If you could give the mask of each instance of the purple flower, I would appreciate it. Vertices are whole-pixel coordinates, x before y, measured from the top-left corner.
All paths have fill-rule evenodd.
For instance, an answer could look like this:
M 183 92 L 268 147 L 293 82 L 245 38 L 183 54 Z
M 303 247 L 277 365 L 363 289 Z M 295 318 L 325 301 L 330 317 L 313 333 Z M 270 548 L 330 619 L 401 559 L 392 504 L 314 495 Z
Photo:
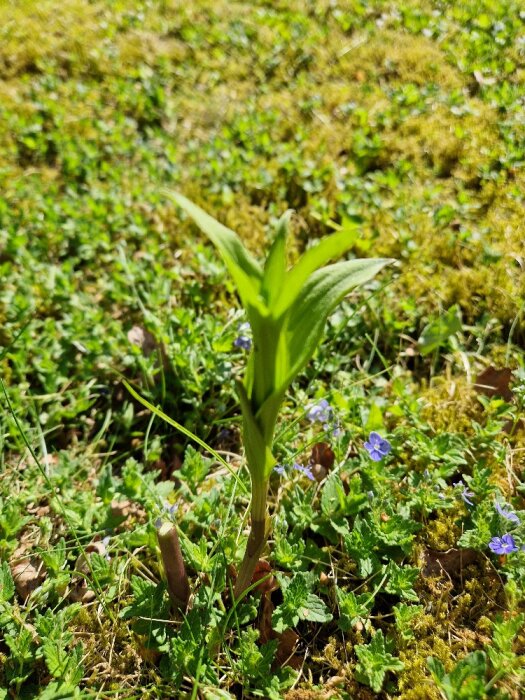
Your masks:
M 364 447 L 369 453 L 373 461 L 379 461 L 391 451 L 391 445 L 387 440 L 383 438 L 376 432 L 372 431 L 369 436 L 369 441 L 364 443 Z
M 249 351 L 252 345 L 252 341 L 250 337 L 246 334 L 251 328 L 249 322 L 246 322 L 239 324 L 238 329 L 239 333 L 238 337 L 234 340 L 233 345 L 236 347 Z
M 294 463 L 293 466 L 294 469 L 299 471 L 306 475 L 310 480 L 314 481 L 315 479 L 310 467 L 306 466 L 306 467 L 298 463 Z
M 519 550 L 516 545 L 513 537 L 509 534 L 505 534 L 501 537 L 493 537 L 488 546 L 494 553 L 499 554 L 508 554 Z
M 304 466 L 298 463 L 294 463 L 292 466 L 295 470 L 299 471 L 305 475 L 311 480 L 316 480 L 309 466 Z M 285 473 L 287 469 L 285 465 L 277 465 L 274 467 L 274 471 L 281 475 Z
M 469 490 L 467 486 L 461 482 L 459 482 L 454 486 L 462 486 L 463 488 L 460 494 L 460 496 L 464 502 L 468 504 L 473 506 L 474 504 L 470 499 L 474 497 L 475 495 L 473 492 Z
M 516 524 L 520 524 L 521 521 L 515 512 L 511 510 L 509 505 L 505 504 L 502 505 L 496 501 L 495 506 L 496 511 L 505 519 Z
M 306 417 L 313 423 L 315 422 L 326 423 L 331 420 L 332 413 L 332 409 L 326 399 L 322 399 L 316 403 L 309 406 L 306 411 Z

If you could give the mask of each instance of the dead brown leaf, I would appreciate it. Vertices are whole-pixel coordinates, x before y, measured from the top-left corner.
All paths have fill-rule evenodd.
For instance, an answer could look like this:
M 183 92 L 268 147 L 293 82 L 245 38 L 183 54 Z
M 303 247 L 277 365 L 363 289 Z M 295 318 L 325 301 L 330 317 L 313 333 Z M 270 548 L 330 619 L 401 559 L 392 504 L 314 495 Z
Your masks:
M 299 668 L 303 661 L 303 656 L 293 653 L 299 640 L 299 636 L 293 629 L 288 629 L 281 633 L 277 633 L 272 627 L 271 620 L 274 608 L 269 591 L 262 596 L 261 611 L 259 621 L 260 639 L 261 645 L 273 639 L 278 639 L 278 646 L 276 651 L 275 662 L 278 666 L 287 665 L 295 669 Z
M 256 583 L 257 581 L 261 581 L 255 590 L 263 594 L 270 593 L 279 587 L 275 578 L 271 573 L 271 567 L 269 563 L 264 560 L 259 560 L 256 566 L 251 583 Z
M 474 385 L 476 391 L 489 397 L 499 396 L 507 402 L 511 402 L 513 398 L 513 394 L 510 388 L 510 384 L 513 379 L 513 374 L 511 369 L 507 367 L 498 369 L 490 365 L 478 376 Z
M 335 460 L 335 454 L 328 443 L 324 442 L 320 442 L 313 445 L 310 460 L 311 464 L 319 464 L 329 471 L 333 467 Z
M 443 572 L 450 576 L 457 576 L 463 568 L 473 563 L 476 559 L 477 552 L 472 549 L 453 549 L 443 552 L 426 549 L 423 555 L 423 561 L 422 574 L 425 578 L 439 575 Z
M 128 331 L 127 335 L 129 342 L 139 348 L 144 356 L 148 357 L 157 351 L 159 353 L 161 362 L 165 369 L 168 367 L 168 360 L 166 351 L 164 345 L 158 341 L 152 333 L 140 326 L 134 326 Z
M 11 571 L 16 590 L 19 596 L 25 601 L 30 595 L 41 583 L 45 579 L 46 571 L 42 562 L 35 557 L 26 557 L 11 567 Z

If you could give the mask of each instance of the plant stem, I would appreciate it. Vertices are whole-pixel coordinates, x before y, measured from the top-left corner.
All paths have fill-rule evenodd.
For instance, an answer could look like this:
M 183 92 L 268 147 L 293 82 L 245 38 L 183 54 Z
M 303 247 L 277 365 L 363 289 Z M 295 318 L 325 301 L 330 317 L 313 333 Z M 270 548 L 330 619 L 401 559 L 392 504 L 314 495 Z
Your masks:
M 168 586 L 168 592 L 174 608 L 185 610 L 188 604 L 190 593 L 189 583 L 185 568 L 176 527 L 170 523 L 163 523 L 157 532 L 157 535 Z
M 251 583 L 254 572 L 267 539 L 268 531 L 267 503 L 268 481 L 261 482 L 257 483 L 252 481 L 251 524 L 251 528 L 244 556 L 239 571 L 234 591 L 234 598 L 238 600 Z

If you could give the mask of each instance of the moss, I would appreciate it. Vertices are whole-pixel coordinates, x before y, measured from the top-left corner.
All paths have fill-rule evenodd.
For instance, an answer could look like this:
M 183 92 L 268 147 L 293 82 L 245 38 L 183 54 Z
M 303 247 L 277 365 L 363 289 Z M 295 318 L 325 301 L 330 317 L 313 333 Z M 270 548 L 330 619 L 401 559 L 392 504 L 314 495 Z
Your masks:
M 445 551 L 455 546 L 459 537 L 461 532 L 457 524 L 457 512 L 452 514 L 444 509 L 437 512 L 435 519 L 429 520 L 426 524 L 424 531 L 425 544 L 430 548 L 437 551 Z
M 388 30 L 380 33 L 348 53 L 341 58 L 337 68 L 340 75 L 347 75 L 361 80 L 376 81 L 387 81 L 393 83 L 412 83 L 419 86 L 426 86 L 430 83 L 438 84 L 444 89 L 458 89 L 464 84 L 461 74 L 449 64 L 445 55 L 432 41 L 422 36 L 412 36 L 405 33 Z
M 458 377 L 450 378 L 438 376 L 428 388 L 423 388 L 420 395 L 423 406 L 421 413 L 421 417 L 431 428 L 436 435 L 442 432 L 461 433 L 467 435 L 473 435 L 472 420 L 479 418 L 480 408 L 472 385 L 467 382 L 466 378 Z

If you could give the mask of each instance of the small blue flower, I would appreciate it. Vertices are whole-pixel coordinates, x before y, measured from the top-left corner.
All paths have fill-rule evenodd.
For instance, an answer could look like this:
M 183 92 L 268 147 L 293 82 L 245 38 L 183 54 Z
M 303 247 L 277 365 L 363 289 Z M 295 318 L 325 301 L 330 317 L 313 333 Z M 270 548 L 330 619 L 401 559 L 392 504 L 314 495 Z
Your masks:
M 332 414 L 332 409 L 326 399 L 322 399 L 315 404 L 313 404 L 307 408 L 306 412 L 306 416 L 312 423 L 319 422 L 324 424 L 331 420 Z
M 519 550 L 511 534 L 505 534 L 501 537 L 493 537 L 488 546 L 494 553 L 499 554 L 508 554 Z
M 391 445 L 388 440 L 384 439 L 376 432 L 372 431 L 369 436 L 369 441 L 364 443 L 364 447 L 369 453 L 373 461 L 379 461 L 391 451 Z
M 463 487 L 462 492 L 461 490 L 460 496 L 464 502 L 469 505 L 473 506 L 474 504 L 470 499 L 476 495 L 471 491 L 470 491 L 466 485 L 461 482 L 457 482 L 459 483 L 453 485 L 460 487 Z
M 307 478 L 313 481 L 316 480 L 309 466 L 304 466 L 298 463 L 294 463 L 292 466 L 293 469 L 302 473 L 307 476 Z M 273 471 L 274 471 L 281 475 L 285 474 L 287 470 L 287 466 L 278 464 L 274 467 Z
M 298 463 L 294 463 L 293 466 L 294 469 L 299 471 L 306 475 L 308 479 L 314 481 L 315 479 L 310 467 L 306 466 L 306 467 Z
M 252 341 L 250 337 L 246 333 L 250 331 L 251 327 L 247 321 L 243 323 L 239 324 L 238 329 L 239 333 L 238 337 L 234 340 L 233 345 L 236 347 L 249 351 L 252 345 Z
M 520 519 L 515 512 L 511 510 L 509 505 L 505 504 L 501 505 L 500 503 L 496 502 L 495 504 L 495 508 L 499 515 L 507 520 L 516 524 L 520 524 Z

